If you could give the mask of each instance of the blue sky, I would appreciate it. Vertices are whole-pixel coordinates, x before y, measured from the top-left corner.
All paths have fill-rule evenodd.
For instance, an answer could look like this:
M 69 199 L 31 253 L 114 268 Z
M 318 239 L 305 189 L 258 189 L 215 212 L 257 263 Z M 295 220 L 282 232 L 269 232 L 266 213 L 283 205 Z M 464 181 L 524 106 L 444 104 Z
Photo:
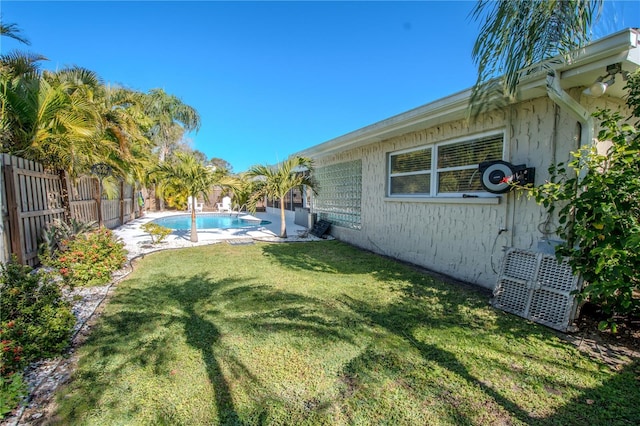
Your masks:
M 475 2 L 465 1 L 359 2 L 221 2 L 215 1 L 173 2 L 137 1 L 101 2 L 91 1 L 43 2 L 2 0 L 0 4 L 3 22 L 17 24 L 31 41 L 30 47 L 2 37 L 2 54 L 17 48 L 48 56 L 44 69 L 56 69 L 76 65 L 96 71 L 104 81 L 142 91 L 160 87 L 197 109 L 203 124 L 198 133 L 189 135 L 193 147 L 212 157 L 222 158 L 230 162 L 237 173 L 255 164 L 273 164 L 293 153 L 470 87 L 476 80 L 475 68 L 471 60 L 471 51 L 479 26 L 468 17 Z M 600 36 L 628 27 L 640 26 L 640 1 L 608 2 L 595 35 Z

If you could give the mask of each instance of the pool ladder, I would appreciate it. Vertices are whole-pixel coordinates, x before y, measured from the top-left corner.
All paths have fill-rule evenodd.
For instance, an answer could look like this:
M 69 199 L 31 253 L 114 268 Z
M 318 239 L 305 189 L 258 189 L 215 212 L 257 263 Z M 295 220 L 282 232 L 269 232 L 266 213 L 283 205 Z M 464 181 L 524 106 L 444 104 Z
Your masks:
M 243 212 L 243 208 L 244 209 L 246 213 L 247 204 L 246 203 L 239 207 L 239 209 L 235 212 L 231 212 L 231 214 L 235 213 L 237 218 L 238 216 Z

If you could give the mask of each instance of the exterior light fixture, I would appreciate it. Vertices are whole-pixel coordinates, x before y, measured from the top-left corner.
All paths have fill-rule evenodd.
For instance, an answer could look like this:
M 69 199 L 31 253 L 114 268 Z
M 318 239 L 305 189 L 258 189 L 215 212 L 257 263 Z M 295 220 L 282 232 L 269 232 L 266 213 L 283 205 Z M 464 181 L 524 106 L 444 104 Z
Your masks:
M 597 78 L 595 82 L 581 93 L 589 96 L 596 97 L 600 97 L 605 93 L 609 86 L 615 83 L 615 75 L 618 73 L 622 73 L 621 63 L 616 63 L 606 67 L 607 74 L 603 76 Z

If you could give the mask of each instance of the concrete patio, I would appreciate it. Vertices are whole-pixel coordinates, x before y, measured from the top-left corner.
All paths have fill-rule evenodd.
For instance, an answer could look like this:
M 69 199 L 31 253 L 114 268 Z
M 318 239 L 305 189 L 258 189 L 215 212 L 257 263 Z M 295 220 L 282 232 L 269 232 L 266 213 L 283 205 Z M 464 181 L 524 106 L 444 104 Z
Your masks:
M 130 258 L 153 251 L 171 248 L 179 248 L 213 244 L 222 242 L 237 243 L 246 243 L 254 241 L 279 242 L 316 241 L 320 239 L 311 235 L 306 235 L 307 228 L 294 223 L 293 219 L 287 219 L 286 226 L 288 238 L 282 239 L 278 237 L 281 224 L 279 215 L 264 213 L 257 213 L 253 215 L 263 220 L 270 221 L 270 224 L 231 229 L 206 229 L 198 230 L 198 242 L 190 242 L 190 230 L 175 230 L 162 242 L 158 244 L 152 244 L 150 235 L 141 229 L 142 225 L 155 219 L 175 215 L 183 215 L 187 213 L 180 211 L 165 211 L 163 212 L 148 212 L 142 217 L 134 220 L 114 230 L 115 235 L 124 242 Z M 198 215 L 207 214 L 217 214 L 215 213 L 198 213 Z

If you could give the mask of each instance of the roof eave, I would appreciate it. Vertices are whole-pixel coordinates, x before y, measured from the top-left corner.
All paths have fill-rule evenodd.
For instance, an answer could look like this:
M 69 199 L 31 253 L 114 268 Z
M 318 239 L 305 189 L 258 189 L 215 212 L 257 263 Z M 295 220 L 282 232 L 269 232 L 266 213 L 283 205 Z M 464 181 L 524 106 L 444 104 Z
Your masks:
M 546 96 L 546 78 L 549 68 L 555 69 L 561 76 L 562 88 L 566 90 L 572 87 L 587 86 L 603 73 L 607 65 L 622 62 L 624 71 L 631 71 L 640 67 L 640 50 L 637 45 L 640 35 L 638 29 L 627 29 L 596 41 L 574 53 L 569 63 L 555 58 L 527 69 L 528 75 L 522 78 L 518 93 L 518 102 L 539 97 Z M 472 90 L 467 89 L 362 128 L 298 152 L 294 155 L 316 158 L 378 142 L 413 131 L 464 118 L 467 116 L 469 102 Z

